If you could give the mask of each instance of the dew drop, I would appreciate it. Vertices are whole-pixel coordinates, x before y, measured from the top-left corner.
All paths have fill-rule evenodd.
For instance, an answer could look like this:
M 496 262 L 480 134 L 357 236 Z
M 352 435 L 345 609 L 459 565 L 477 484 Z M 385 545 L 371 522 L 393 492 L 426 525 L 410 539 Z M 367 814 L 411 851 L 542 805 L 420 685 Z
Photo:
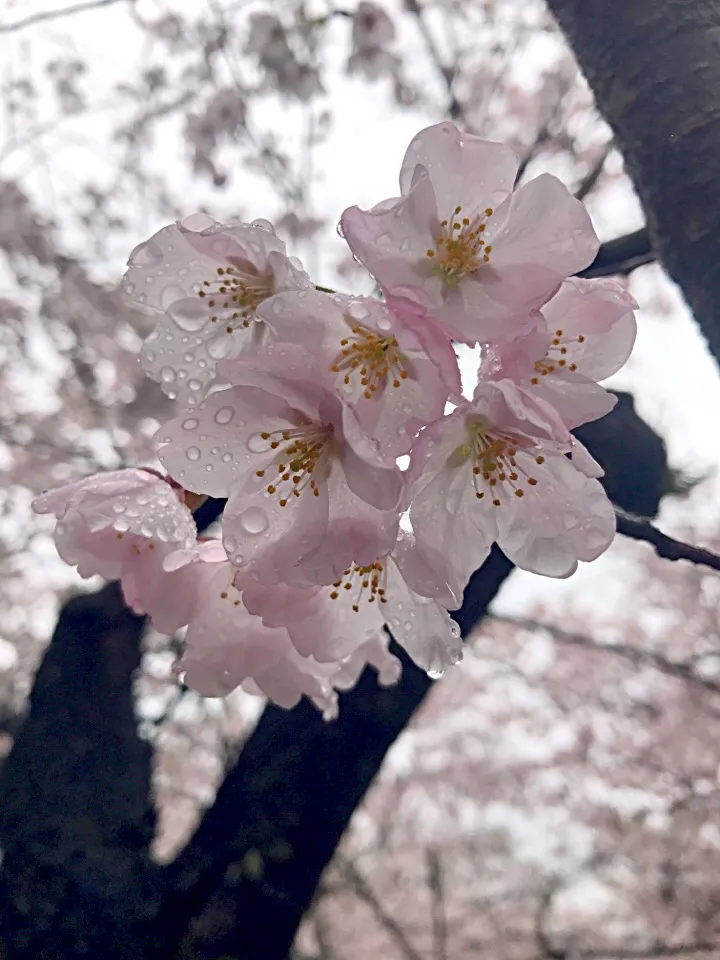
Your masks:
M 233 338 L 229 337 L 224 331 L 223 334 L 212 338 L 207 344 L 207 352 L 210 357 L 216 360 L 226 358 L 232 353 L 233 347 Z
M 188 430 L 193 430 L 197 428 L 199 422 L 196 418 L 192 417 L 185 420 L 182 425 L 183 429 Z
M 216 413 L 214 418 L 216 423 L 223 425 L 230 423 L 234 416 L 235 411 L 231 406 L 226 406 L 219 409 Z
M 115 521 L 114 526 L 115 529 L 120 532 L 125 532 L 129 530 L 130 526 L 129 522 L 124 519 L 119 519 Z
M 176 378 L 176 373 L 172 368 L 168 366 L 164 366 L 160 371 L 160 375 L 162 382 L 167 383 L 172 383 Z
M 124 513 L 126 509 L 125 505 L 124 505 L 120 503 L 116 503 L 113 505 L 113 509 L 115 513 L 120 514 Z
M 190 390 L 196 392 L 202 389 L 202 382 L 196 379 L 190 379 L 188 382 L 188 386 Z
M 208 321 L 209 315 L 205 306 L 200 298 L 192 297 L 186 297 L 171 304 L 167 311 L 169 315 L 181 329 L 192 332 L 200 330 Z
M 160 263 L 163 258 L 163 252 L 161 247 L 155 241 L 147 241 L 141 243 L 133 249 L 129 258 L 129 263 L 134 266 L 154 266 Z
M 227 463 L 231 462 L 233 458 L 232 454 L 228 452 L 228 453 L 223 454 L 222 459 L 223 462 Z
M 368 309 L 362 302 L 357 301 L 350 304 L 348 311 L 349 313 L 354 319 L 361 320 L 365 319 L 368 315 Z
M 269 451 L 271 441 L 264 438 L 259 432 L 250 436 L 247 442 L 248 449 L 253 453 L 263 453 Z
M 188 460 L 195 462 L 200 459 L 201 453 L 200 448 L 193 446 L 187 449 L 186 455 Z
M 265 512 L 259 508 L 251 507 L 244 511 L 240 516 L 239 521 L 241 526 L 245 532 L 251 535 L 258 535 L 264 532 L 269 527 L 269 521 Z
M 186 294 L 182 287 L 176 284 L 172 284 L 163 288 L 160 294 L 160 302 L 162 309 L 167 311 L 174 303 L 185 298 Z

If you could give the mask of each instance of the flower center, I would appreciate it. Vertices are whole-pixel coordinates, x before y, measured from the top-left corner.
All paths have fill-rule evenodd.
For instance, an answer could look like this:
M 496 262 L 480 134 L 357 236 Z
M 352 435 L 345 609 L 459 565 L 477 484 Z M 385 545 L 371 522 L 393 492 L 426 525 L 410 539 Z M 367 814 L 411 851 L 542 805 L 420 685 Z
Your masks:
M 458 205 L 449 219 L 441 221 L 439 234 L 435 238 L 435 247 L 427 250 L 426 255 L 432 262 L 432 272 L 441 278 L 449 288 L 455 289 L 463 278 L 475 273 L 482 264 L 489 262 L 492 246 L 484 243 L 484 235 L 487 225 L 487 220 L 493 213 L 493 208 L 488 208 L 471 218 L 462 216 L 462 206 Z
M 490 429 L 483 420 L 474 420 L 467 423 L 468 443 L 461 446 L 455 453 L 461 462 L 468 460 L 473 461 L 472 474 L 476 498 L 480 500 L 485 498 L 486 493 L 491 497 L 493 505 L 499 507 L 511 496 L 521 499 L 526 494 L 520 480 L 533 488 L 538 482 L 517 460 L 518 448 L 530 446 L 525 438 L 517 438 L 502 432 Z M 535 464 L 542 465 L 545 461 L 545 456 L 538 455 L 534 457 Z
M 262 273 L 249 261 L 236 260 L 225 267 L 217 267 L 217 278 L 203 281 L 198 294 L 208 308 L 211 322 L 225 324 L 228 334 L 240 327 L 248 327 L 259 304 L 272 295 L 274 291 L 274 276 L 272 270 L 268 269 Z
M 562 329 L 556 329 L 545 359 L 535 362 L 534 369 L 539 376 L 531 377 L 531 383 L 536 386 L 540 381 L 540 377 L 549 375 L 563 369 L 573 372 L 577 371 L 577 364 L 573 362 L 568 363 L 567 357 L 568 351 L 567 344 L 575 342 L 582 344 L 585 340 L 585 335 L 580 335 L 573 338 L 564 336 Z
M 340 340 L 340 350 L 330 368 L 332 372 L 344 374 L 344 384 L 350 384 L 352 376 L 358 374 L 365 398 L 370 399 L 375 392 L 389 381 L 394 388 L 399 388 L 402 380 L 409 378 L 405 368 L 406 358 L 399 349 L 395 337 L 380 334 L 356 322 L 351 322 L 351 336 Z
M 356 614 L 360 609 L 360 604 L 364 601 L 370 603 L 378 602 L 382 604 L 387 602 L 386 597 L 386 572 L 383 559 L 379 559 L 369 565 L 361 566 L 354 564 L 343 572 L 342 578 L 332 584 L 333 589 L 329 596 L 334 600 L 339 598 L 341 589 L 349 592 L 354 590 L 352 608 Z
M 272 462 L 277 474 L 265 488 L 270 495 L 278 494 L 280 507 L 285 507 L 291 497 L 299 497 L 304 490 L 309 489 L 314 496 L 319 496 L 318 479 L 323 480 L 328 474 L 333 451 L 333 426 L 312 422 L 298 427 L 259 434 L 263 441 L 269 441 L 270 449 L 276 452 Z M 255 471 L 258 477 L 263 478 L 271 467 Z

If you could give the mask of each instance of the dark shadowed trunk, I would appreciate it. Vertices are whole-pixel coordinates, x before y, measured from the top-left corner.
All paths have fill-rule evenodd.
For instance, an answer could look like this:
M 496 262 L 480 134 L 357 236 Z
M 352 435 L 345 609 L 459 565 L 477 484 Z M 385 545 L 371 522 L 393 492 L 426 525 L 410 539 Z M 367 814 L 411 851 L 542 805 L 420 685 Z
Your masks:
M 717 0 L 548 0 L 548 5 L 568 39 L 596 97 L 598 107 L 612 128 L 644 208 L 653 248 L 686 297 L 716 359 L 720 357 L 720 4 Z

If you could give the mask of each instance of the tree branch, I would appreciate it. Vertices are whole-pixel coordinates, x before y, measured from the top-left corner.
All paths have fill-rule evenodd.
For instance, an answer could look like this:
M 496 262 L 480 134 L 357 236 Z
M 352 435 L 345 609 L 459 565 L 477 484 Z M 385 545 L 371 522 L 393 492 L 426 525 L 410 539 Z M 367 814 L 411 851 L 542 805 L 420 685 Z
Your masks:
M 637 231 L 602 244 L 592 264 L 577 275 L 586 279 L 603 277 L 621 274 L 626 275 L 639 267 L 655 261 L 656 257 L 651 245 L 647 228 L 643 228 Z
M 42 11 L 32 14 L 25 18 L 7 23 L 0 23 L 0 34 L 16 32 L 38 24 L 105 7 L 121 2 L 134 2 L 134 0 L 87 0 L 87 2 L 76 3 L 60 9 Z
M 405 8 L 415 19 L 429 55 L 435 67 L 447 90 L 448 98 L 447 112 L 451 119 L 460 121 L 467 125 L 464 107 L 459 101 L 454 91 L 454 71 L 444 64 L 443 60 L 434 38 L 426 22 L 423 9 L 417 0 L 405 0 Z
M 605 143 L 597 159 L 579 185 L 575 193 L 576 199 L 583 200 L 594 188 L 603 170 L 607 160 L 614 147 L 614 143 L 612 139 Z
M 720 571 L 720 556 L 708 550 L 685 543 L 663 533 L 646 518 L 635 516 L 620 509 L 616 509 L 617 525 L 618 532 L 632 539 L 643 541 L 651 545 L 659 557 L 673 561 L 684 560 Z
M 720 694 L 720 683 L 703 677 L 694 672 L 690 663 L 670 660 L 660 654 L 627 644 L 609 644 L 601 643 L 586 635 L 564 629 L 553 624 L 526 617 L 500 614 L 490 614 L 489 619 L 496 622 L 508 624 L 530 632 L 543 631 L 560 643 L 600 653 L 607 653 L 626 660 L 637 666 L 650 666 L 667 675 L 701 687 L 713 693 Z
M 406 960 L 424 960 L 423 956 L 411 945 L 401 927 L 390 914 L 386 911 L 369 884 L 352 862 L 344 857 L 337 857 L 336 864 L 357 897 L 365 903 L 370 909 L 381 928 L 384 929 Z

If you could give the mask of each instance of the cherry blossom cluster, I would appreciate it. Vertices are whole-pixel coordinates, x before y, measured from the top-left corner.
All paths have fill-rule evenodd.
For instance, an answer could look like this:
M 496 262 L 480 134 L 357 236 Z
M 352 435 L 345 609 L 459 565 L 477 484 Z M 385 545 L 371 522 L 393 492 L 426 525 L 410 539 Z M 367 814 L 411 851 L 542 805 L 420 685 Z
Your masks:
M 584 206 L 552 175 L 543 175 L 515 190 L 518 162 L 512 150 L 441 123 L 418 133 L 404 156 L 399 195 L 366 210 L 351 206 L 341 216 L 340 233 L 381 291 L 378 297 L 334 293 L 316 287 L 267 221 L 219 223 L 202 213 L 165 227 L 133 251 L 123 282 L 127 295 L 158 318 L 141 351 L 142 368 L 175 403 L 176 415 L 156 433 L 162 471 L 130 469 L 93 476 L 40 496 L 34 509 L 57 516 L 57 551 L 82 574 L 120 579 L 128 603 L 166 634 L 186 627 L 185 653 L 176 668 L 186 683 L 207 696 L 222 696 L 240 685 L 289 708 L 306 694 L 330 717 L 336 709 L 337 691 L 351 687 L 369 662 L 385 684 L 397 680 L 401 664 L 388 648 L 389 632 L 419 666 L 436 676 L 461 657 L 460 632 L 447 611 L 459 607 L 467 581 L 496 543 L 518 567 L 550 577 L 566 577 L 609 547 L 615 532 L 614 511 L 597 479 L 603 471 L 569 430 L 609 413 L 616 399 L 597 383 L 624 364 L 635 341 L 634 301 L 618 283 L 572 278 L 592 261 L 599 245 Z M 199 537 L 192 511 L 208 497 L 225 499 L 220 537 Z M 462 393 L 456 343 L 480 347 L 477 383 L 471 396 Z

